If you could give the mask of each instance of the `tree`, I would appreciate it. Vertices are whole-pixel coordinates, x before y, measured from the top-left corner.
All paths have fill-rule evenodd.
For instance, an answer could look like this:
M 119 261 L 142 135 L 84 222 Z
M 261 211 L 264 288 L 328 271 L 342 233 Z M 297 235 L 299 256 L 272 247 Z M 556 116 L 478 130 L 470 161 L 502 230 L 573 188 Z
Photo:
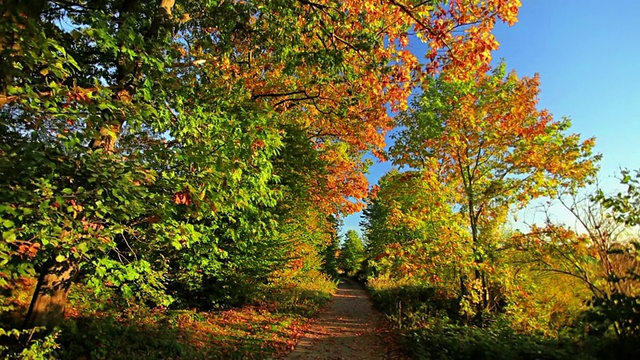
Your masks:
M 358 233 L 354 230 L 349 230 L 345 235 L 345 239 L 340 248 L 340 254 L 338 258 L 339 268 L 341 270 L 347 274 L 353 275 L 361 269 L 362 263 L 364 260 L 364 245 Z
M 393 169 L 382 177 L 372 195 L 369 205 L 364 212 L 363 228 L 367 241 L 367 251 L 371 268 L 375 269 L 379 276 L 387 276 L 398 280 L 411 277 L 421 282 L 441 285 L 455 283 L 455 274 L 467 259 L 464 249 L 459 246 L 463 235 L 459 216 L 453 212 L 450 206 L 451 189 L 440 183 L 437 175 L 426 170 L 400 172 Z
M 233 90 L 235 103 L 221 104 L 219 94 L 228 90 L 218 86 L 204 87 L 197 85 L 203 75 L 195 68 L 189 72 L 169 68 L 180 53 L 170 52 L 173 26 L 166 18 L 172 13 L 167 2 L 152 7 L 137 3 L 61 4 L 40 1 L 41 8 L 31 17 L 22 17 L 23 4 L 8 10 L 13 31 L 24 32 L 25 40 L 5 49 L 4 56 L 13 60 L 11 80 L 2 90 L 15 99 L 3 108 L 3 172 L 10 175 L 4 180 L 11 190 L 3 193 L 4 204 L 3 219 L 12 224 L 3 238 L 9 245 L 4 257 L 11 265 L 26 266 L 18 245 L 37 246 L 28 262 L 40 275 L 25 326 L 55 325 L 61 317 L 69 288 L 78 271 L 96 274 L 88 280 L 98 287 L 106 283 L 119 287 L 125 295 L 132 295 L 135 288 L 162 290 L 168 262 L 158 261 L 171 252 L 204 243 L 217 244 L 211 221 L 238 216 L 249 207 L 273 203 L 275 196 L 267 187 L 271 166 L 267 159 L 279 144 L 278 134 L 260 108 Z M 62 17 L 73 26 L 62 28 L 54 21 Z M 221 110 L 227 117 L 213 116 Z
M 337 269 L 335 255 L 338 248 L 338 219 L 332 213 L 334 207 L 329 203 L 320 199 L 328 190 L 327 163 L 321 154 L 308 139 L 304 130 L 293 126 L 288 126 L 284 137 L 285 145 L 274 162 L 274 172 L 279 180 L 274 184 L 283 196 L 273 211 L 279 222 L 276 236 L 285 252 L 278 270 L 271 274 L 270 279 L 275 287 L 284 288 L 292 288 L 301 283 L 319 280 L 324 275 L 333 279 L 337 277 Z M 340 197 L 339 193 L 332 196 Z
M 481 289 L 481 309 L 486 310 L 490 307 L 489 284 L 485 274 L 491 267 L 485 261 L 491 246 L 490 239 L 482 235 L 483 229 L 496 227 L 490 223 L 510 209 L 523 207 L 533 198 L 554 194 L 559 187 L 574 187 L 583 184 L 596 169 L 595 163 L 599 157 L 591 154 L 595 139 L 580 140 L 579 134 L 563 134 L 570 126 L 569 120 L 554 121 L 548 111 L 536 109 L 539 77 L 519 79 L 514 72 L 506 75 L 505 64 L 488 73 L 479 73 L 471 80 L 457 80 L 446 73 L 426 81 L 423 94 L 415 100 L 411 109 L 398 117 L 398 125 L 405 128 L 395 136 L 396 142 L 391 151 L 395 164 L 421 169 L 430 168 L 438 175 L 442 183 L 455 188 L 457 196 L 451 205 L 465 214 L 475 260 L 475 277 Z

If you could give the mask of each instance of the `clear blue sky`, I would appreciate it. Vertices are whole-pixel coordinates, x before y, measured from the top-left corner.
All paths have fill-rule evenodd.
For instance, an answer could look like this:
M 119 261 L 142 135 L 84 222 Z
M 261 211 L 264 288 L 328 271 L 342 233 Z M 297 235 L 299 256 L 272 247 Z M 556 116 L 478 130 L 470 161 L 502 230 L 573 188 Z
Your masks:
M 603 154 L 599 179 L 604 188 L 615 189 L 617 182 L 614 178 L 621 168 L 640 169 L 640 0 L 620 0 L 613 2 L 598 0 L 523 0 L 518 23 L 511 27 L 499 23 L 494 33 L 501 45 L 499 50 L 493 55 L 495 60 L 504 59 L 510 69 L 515 69 L 520 76 L 530 76 L 539 72 L 541 79 L 541 90 L 539 107 L 548 109 L 557 118 L 568 115 L 572 120 L 572 133 L 580 133 L 584 138 L 596 136 L 596 152 Z M 391 166 L 387 163 L 376 163 L 367 177 L 373 185 Z M 359 230 L 360 214 L 355 214 L 344 219 L 343 232 L 350 229 Z

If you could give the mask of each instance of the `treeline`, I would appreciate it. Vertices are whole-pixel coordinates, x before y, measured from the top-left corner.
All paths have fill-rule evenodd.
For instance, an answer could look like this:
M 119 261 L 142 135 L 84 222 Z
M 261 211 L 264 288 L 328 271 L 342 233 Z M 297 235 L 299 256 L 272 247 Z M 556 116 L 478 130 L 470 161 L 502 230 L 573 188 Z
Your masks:
M 591 154 L 595 139 L 582 139 L 576 134 L 569 134 L 569 119 L 556 120 L 545 110 L 537 110 L 538 78 L 518 78 L 515 72 L 507 74 L 503 63 L 495 69 L 463 81 L 450 78 L 446 71 L 437 79 L 429 79 L 410 108 L 395 119 L 401 130 L 396 134 L 391 153 L 394 164 L 409 169 L 389 171 L 372 192 L 363 222 L 366 258 L 361 264 L 360 274 L 367 280 L 377 305 L 393 319 L 404 334 L 405 348 L 417 359 L 500 359 L 635 358 L 640 348 L 640 240 L 637 235 L 640 173 L 622 172 L 622 185 L 628 189 L 616 195 L 607 195 L 601 190 L 587 196 L 585 186 L 594 184 L 599 156 Z M 568 224 L 555 223 L 549 212 L 543 224 L 533 225 L 527 231 L 510 229 L 509 217 L 538 197 L 554 198 L 573 217 Z
M 0 129 L 0 285 L 2 289 L 2 350 L 11 357 L 86 356 L 114 358 L 114 347 L 124 356 L 144 356 L 165 346 L 185 357 L 196 355 L 172 343 L 127 354 L 120 336 L 111 338 L 121 319 L 89 329 L 87 324 L 116 309 L 221 309 L 247 304 L 283 302 L 331 290 L 337 244 L 338 217 L 361 209 L 368 190 L 364 154 L 370 151 L 383 158 L 384 136 L 394 125 L 386 110 L 405 110 L 408 96 L 419 80 L 444 69 L 460 79 L 486 67 L 497 44 L 490 32 L 497 19 L 514 23 L 520 1 L 466 2 L 379 2 L 273 0 L 265 1 L 120 0 L 34 1 L 7 0 L 0 4 Z M 422 64 L 408 49 L 410 32 L 428 45 L 427 62 Z M 90 311 L 85 323 L 69 321 L 75 311 Z M 77 345 L 93 335 L 96 342 L 82 349 Z M 58 325 L 64 328 L 56 341 Z

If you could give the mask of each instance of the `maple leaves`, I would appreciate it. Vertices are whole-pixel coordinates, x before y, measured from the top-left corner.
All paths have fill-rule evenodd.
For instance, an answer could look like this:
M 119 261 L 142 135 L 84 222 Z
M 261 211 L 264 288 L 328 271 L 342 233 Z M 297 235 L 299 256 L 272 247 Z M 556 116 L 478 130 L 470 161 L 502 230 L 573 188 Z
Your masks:
M 14 174 L 2 181 L 14 188 L 2 192 L 16 208 L 0 208 L 0 216 L 13 221 L 11 237 L 38 240 L 40 247 L 31 262 L 16 260 L 17 267 L 72 261 L 75 269 L 100 268 L 87 281 L 99 288 L 108 277 L 120 279 L 126 297 L 152 289 L 157 300 L 167 278 L 194 293 L 212 293 L 201 284 L 217 284 L 220 298 L 244 298 L 243 288 L 230 295 L 222 281 L 237 281 L 249 287 L 286 260 L 287 241 L 302 232 L 304 255 L 323 248 L 333 228 L 326 216 L 359 211 L 367 191 L 365 153 L 371 152 L 382 158 L 386 134 L 395 126 L 388 112 L 407 109 L 410 92 L 428 71 L 409 50 L 412 40 L 425 41 L 434 52 L 431 68 L 460 74 L 487 64 L 488 58 L 478 55 L 498 45 L 487 34 L 497 19 L 513 20 L 519 1 L 451 2 L 306 0 L 209 2 L 180 0 L 149 3 L 110 1 L 96 3 L 39 1 L 34 7 L 17 2 L 15 8 L 3 9 L 1 57 L 12 65 L 0 69 L 2 152 L 12 157 L 3 157 L 0 166 Z M 305 147 L 295 167 L 279 166 L 288 146 Z M 64 229 L 82 234 L 82 247 L 50 236 Z M 309 220 L 287 213 L 291 208 L 312 216 Z M 0 261 L 13 261 L 14 252 L 2 251 Z M 296 132 L 296 142 L 285 143 L 290 131 Z M 285 227 L 275 220 L 297 222 L 297 226 Z M 316 257 L 301 268 L 319 266 Z M 83 206 L 62 206 L 70 199 Z M 462 28 L 464 36 L 457 38 L 451 34 Z M 300 185 L 287 181 L 299 175 Z M 98 231 L 85 224 L 101 225 Z M 225 248 L 211 254 L 210 248 Z
M 320 143 L 329 139 L 347 144 L 352 155 L 368 151 L 381 155 L 385 133 L 391 129 L 392 122 L 386 110 L 387 105 L 394 111 L 406 109 L 408 97 L 416 81 L 425 74 L 417 58 L 408 49 L 410 42 L 409 31 L 415 32 L 417 38 L 430 45 L 428 71 L 446 68 L 464 74 L 478 66 L 485 66 L 490 58 L 481 56 L 498 47 L 490 32 L 497 18 L 513 24 L 520 2 L 516 0 L 504 0 L 483 2 L 453 1 L 445 4 L 408 1 L 391 1 L 380 4 L 369 1 L 320 1 L 250 2 L 228 2 L 205 4 L 189 1 L 170 2 L 162 5 L 168 17 L 165 29 L 154 23 L 149 31 L 156 31 L 167 50 L 164 63 L 153 60 L 159 53 L 149 45 L 128 44 L 118 50 L 115 45 L 118 41 L 110 35 L 101 36 L 105 43 L 103 51 L 112 46 L 120 57 L 118 71 L 134 70 L 133 79 L 151 78 L 162 72 L 168 81 L 143 91 L 147 84 L 128 84 L 128 89 L 120 89 L 113 84 L 83 89 L 75 85 L 69 93 L 82 94 L 93 91 L 97 101 L 104 101 L 110 91 L 120 94 L 126 90 L 129 101 L 138 93 L 159 92 L 170 98 L 174 97 L 172 88 L 182 82 L 198 87 L 207 82 L 207 93 L 216 88 L 215 95 L 244 94 L 257 103 L 270 106 L 276 114 L 282 114 L 282 121 L 305 127 L 313 141 Z M 144 32 L 144 24 L 131 24 L 121 30 L 134 39 Z M 362 179 L 352 177 L 354 189 L 345 189 L 344 197 L 359 198 Z M 360 168 L 358 156 L 350 156 L 351 166 L 338 166 L 331 171 Z M 169 103 L 173 112 L 187 115 L 195 110 Z M 106 26 L 105 20 L 79 18 L 79 22 L 86 21 L 97 26 Z M 96 75 L 111 83 L 115 75 L 101 70 Z M 19 92 L 11 96 L 12 101 L 32 96 L 30 92 Z M 352 212 L 360 207 L 346 201 L 344 212 Z M 54 96 L 54 91 L 39 91 L 40 97 Z M 254 150 L 261 150 L 263 142 L 253 142 Z M 75 38 L 92 34 L 77 30 Z M 121 127 L 106 126 L 115 129 L 113 136 L 117 137 Z M 193 95 L 209 98 L 202 87 L 200 93 Z M 172 38 L 163 37 L 172 26 Z M 74 49 L 73 54 L 82 54 L 83 48 Z M 133 7 L 127 11 L 151 11 Z M 452 35 L 461 28 L 464 35 Z M 152 13 L 143 17 L 155 18 Z M 84 96 L 75 100 L 86 101 Z

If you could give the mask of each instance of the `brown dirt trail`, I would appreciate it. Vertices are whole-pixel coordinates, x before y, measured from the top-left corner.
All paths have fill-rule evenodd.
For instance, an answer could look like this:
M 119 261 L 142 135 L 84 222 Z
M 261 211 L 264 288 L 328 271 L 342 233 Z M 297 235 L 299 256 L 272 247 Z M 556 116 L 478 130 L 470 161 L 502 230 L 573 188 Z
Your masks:
M 319 359 L 334 360 L 345 359 L 352 360 L 401 359 L 397 347 L 384 328 L 381 314 L 375 311 L 366 291 L 357 283 L 343 278 L 336 294 L 326 310 L 320 314 L 316 321 L 310 326 L 305 336 L 301 338 L 294 350 L 284 360 L 309 359 Z

